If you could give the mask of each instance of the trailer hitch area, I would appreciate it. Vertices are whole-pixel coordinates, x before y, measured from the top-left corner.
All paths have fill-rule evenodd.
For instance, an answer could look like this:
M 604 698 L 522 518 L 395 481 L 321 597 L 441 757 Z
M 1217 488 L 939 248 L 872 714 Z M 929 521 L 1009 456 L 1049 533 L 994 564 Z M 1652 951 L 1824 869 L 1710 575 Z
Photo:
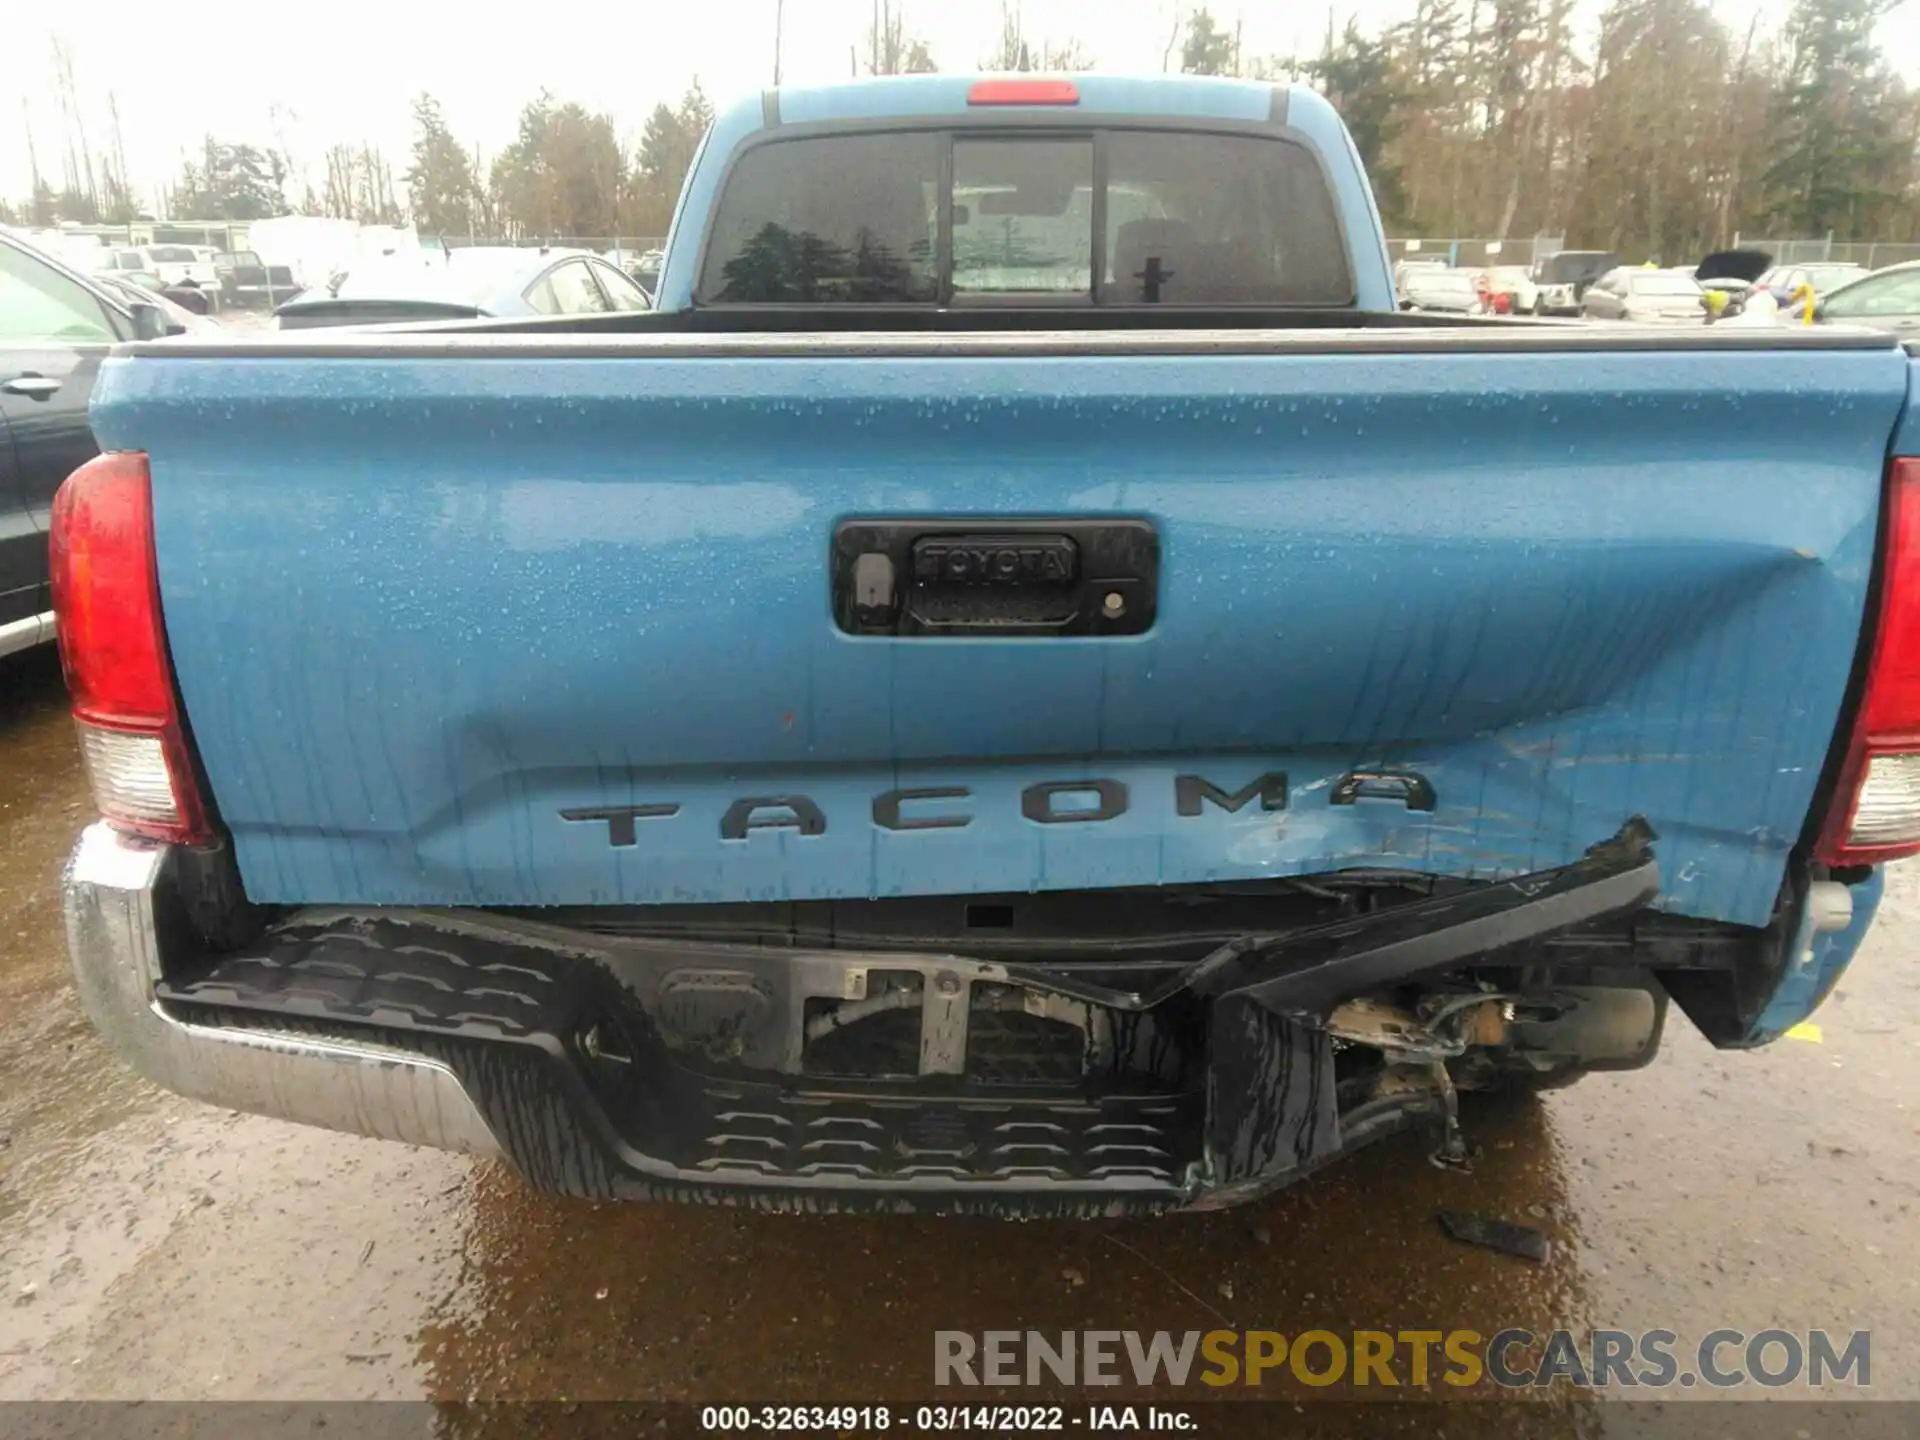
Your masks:
M 1594 920 L 1643 907 L 1659 893 L 1659 873 L 1652 847 L 1656 832 L 1637 815 L 1572 864 L 1412 902 L 1379 913 L 1289 933 L 1238 935 L 1151 992 L 1127 991 L 1093 983 L 1041 966 L 1008 966 L 1007 979 L 1120 1011 L 1144 1012 L 1182 996 L 1214 1001 L 1243 1000 L 1314 1027 L 1323 1027 L 1341 1000 L 1427 972 L 1444 969 Z

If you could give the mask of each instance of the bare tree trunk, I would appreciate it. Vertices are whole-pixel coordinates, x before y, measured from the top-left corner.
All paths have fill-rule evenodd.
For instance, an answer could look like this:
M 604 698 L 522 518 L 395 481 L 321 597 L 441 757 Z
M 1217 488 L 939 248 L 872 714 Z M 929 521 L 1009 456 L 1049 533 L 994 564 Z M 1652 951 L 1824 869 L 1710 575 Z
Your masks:
M 1561 204 L 1554 173 L 1554 162 L 1558 151 L 1557 110 L 1561 81 L 1564 10 L 1565 0 L 1550 0 L 1549 22 L 1544 81 L 1541 87 L 1541 126 L 1544 160 L 1540 217 L 1543 225 L 1556 218 Z
M 1460 129 L 1465 131 L 1474 100 L 1477 81 L 1478 27 L 1479 0 L 1472 0 L 1469 11 L 1466 55 L 1463 67 L 1466 91 Z M 1449 229 L 1455 236 L 1463 233 L 1462 192 L 1465 176 L 1465 149 L 1457 132 L 1452 138 L 1453 161 Z
M 28 101 L 23 95 L 22 100 L 23 122 L 25 129 L 26 146 L 30 164 L 30 181 L 32 188 L 32 198 L 37 200 L 42 182 L 37 159 L 37 151 L 34 141 L 31 120 L 31 109 Z
M 1752 138 L 1741 133 L 1737 122 L 1732 128 L 1733 136 L 1727 180 L 1721 195 L 1715 234 L 1715 248 L 1724 247 L 1733 231 L 1734 220 L 1737 213 L 1747 147 Z M 1737 105 L 1744 96 L 1745 84 L 1760 16 L 1757 12 L 1750 21 L 1734 76 L 1733 93 L 1729 98 Z

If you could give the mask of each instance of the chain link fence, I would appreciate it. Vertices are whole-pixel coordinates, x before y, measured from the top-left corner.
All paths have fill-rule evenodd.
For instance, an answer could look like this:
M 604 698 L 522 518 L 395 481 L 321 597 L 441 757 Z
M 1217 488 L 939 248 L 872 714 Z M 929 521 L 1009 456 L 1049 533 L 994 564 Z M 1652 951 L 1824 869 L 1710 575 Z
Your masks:
M 1459 238 L 1390 238 L 1387 243 L 1390 262 L 1438 257 L 1451 266 L 1472 268 L 1498 265 L 1529 266 L 1537 259 L 1556 253 L 1565 248 L 1563 237 L 1542 235 L 1523 239 Z
M 1830 236 L 1822 238 L 1765 238 L 1735 234 L 1735 247 L 1759 250 L 1772 255 L 1778 264 L 1805 264 L 1826 262 L 1858 264 L 1869 270 L 1920 259 L 1920 242 L 1837 242 Z

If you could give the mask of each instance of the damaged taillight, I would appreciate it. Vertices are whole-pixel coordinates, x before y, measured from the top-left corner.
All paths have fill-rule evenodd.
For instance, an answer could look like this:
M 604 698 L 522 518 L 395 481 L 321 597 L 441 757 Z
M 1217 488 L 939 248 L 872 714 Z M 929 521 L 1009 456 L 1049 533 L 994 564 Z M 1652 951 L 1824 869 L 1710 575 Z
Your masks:
M 103 454 L 79 468 L 63 483 L 54 500 L 50 540 L 51 581 L 59 647 L 95 803 L 104 819 L 122 831 L 166 841 L 201 844 L 211 838 L 180 715 L 162 624 L 153 531 L 150 476 L 146 455 L 138 453 Z
M 1880 599 L 1872 649 L 1854 730 L 1817 851 L 1818 858 L 1831 866 L 1877 863 L 1920 853 L 1920 459 L 1894 459 L 1889 468 L 1886 520 L 1882 554 Z

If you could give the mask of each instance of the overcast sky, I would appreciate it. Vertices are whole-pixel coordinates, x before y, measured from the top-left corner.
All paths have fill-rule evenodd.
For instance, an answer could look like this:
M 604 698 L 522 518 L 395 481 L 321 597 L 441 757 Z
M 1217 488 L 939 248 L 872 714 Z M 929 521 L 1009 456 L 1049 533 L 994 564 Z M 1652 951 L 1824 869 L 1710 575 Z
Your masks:
M 776 0 L 579 0 L 565 6 L 375 0 L 156 6 L 149 0 L 89 0 L 76 6 L 0 0 L 0 98 L 14 113 L 0 112 L 0 195 L 23 198 L 30 190 L 26 124 L 29 117 L 42 174 L 58 186 L 65 142 L 52 54 L 56 34 L 67 45 L 95 153 L 110 143 L 107 95 L 114 91 L 134 187 L 149 200 L 204 134 L 282 148 L 313 173 L 326 147 L 339 141 L 379 145 L 399 175 L 411 140 L 409 101 L 423 89 L 437 96 L 459 137 L 490 156 L 511 140 L 518 107 L 542 88 L 612 115 L 623 137 L 635 138 L 654 102 L 674 99 L 695 74 L 717 102 L 771 81 Z M 1029 39 L 1077 37 L 1089 45 L 1102 70 L 1158 71 L 1175 19 L 1175 0 L 1023 0 Z M 862 42 L 873 0 L 784 0 L 783 78 L 788 84 L 837 79 L 849 74 L 849 45 Z M 926 37 L 942 69 L 970 69 L 994 43 L 999 27 L 999 0 L 907 0 L 908 32 Z M 1328 22 L 1325 0 L 1276 0 L 1238 5 L 1222 0 L 1211 8 L 1226 25 L 1240 20 L 1248 54 L 1293 53 L 1313 48 Z M 1920 0 L 1908 0 L 1882 25 L 1881 45 L 1904 74 L 1920 79 Z M 1336 21 L 1355 14 L 1368 29 L 1410 13 L 1413 0 L 1334 0 Z M 1753 1 L 1721 0 L 1722 12 L 1738 23 L 1754 12 Z M 1776 23 L 1791 0 L 1761 0 L 1766 24 Z

